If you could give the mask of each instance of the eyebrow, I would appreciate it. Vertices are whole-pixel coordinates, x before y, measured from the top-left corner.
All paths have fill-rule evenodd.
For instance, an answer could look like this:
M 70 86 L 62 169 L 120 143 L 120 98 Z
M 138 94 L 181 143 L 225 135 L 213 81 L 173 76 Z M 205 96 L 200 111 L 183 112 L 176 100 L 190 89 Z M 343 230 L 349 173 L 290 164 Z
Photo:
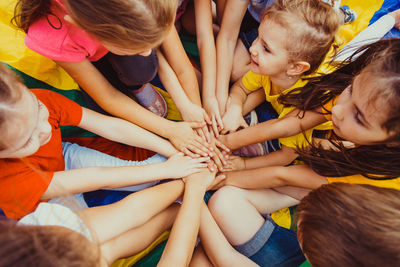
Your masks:
M 360 115 L 362 122 L 366 124 L 367 127 L 371 126 L 371 125 L 366 119 L 364 115 L 361 111 L 357 106 L 354 102 L 354 104 L 355 108 L 359 115 Z M 355 78 L 353 78 L 351 83 L 350 90 L 350 94 L 352 97 L 354 82 L 355 84 Z

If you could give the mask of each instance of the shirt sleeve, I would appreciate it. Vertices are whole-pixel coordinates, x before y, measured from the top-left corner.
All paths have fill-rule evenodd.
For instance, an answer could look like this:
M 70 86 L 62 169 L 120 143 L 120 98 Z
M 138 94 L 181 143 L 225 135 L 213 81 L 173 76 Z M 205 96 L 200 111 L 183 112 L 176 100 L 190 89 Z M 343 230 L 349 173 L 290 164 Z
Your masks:
M 242 82 L 245 88 L 250 91 L 254 91 L 259 89 L 263 87 L 263 75 L 256 74 L 253 72 L 252 71 L 248 71 L 242 78 Z
M 82 107 L 78 104 L 62 95 L 52 91 L 44 89 L 31 89 L 33 93 L 37 96 L 39 100 L 43 102 L 49 110 L 49 112 L 54 118 L 57 121 L 58 125 L 65 126 L 77 126 L 81 122 L 82 116 Z

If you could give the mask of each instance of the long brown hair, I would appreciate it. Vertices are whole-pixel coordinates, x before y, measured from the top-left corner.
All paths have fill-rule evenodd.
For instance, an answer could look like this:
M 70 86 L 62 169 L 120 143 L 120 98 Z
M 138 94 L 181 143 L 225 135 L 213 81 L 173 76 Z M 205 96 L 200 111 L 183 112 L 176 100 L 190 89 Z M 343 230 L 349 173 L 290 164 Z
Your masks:
M 301 159 L 320 175 L 336 177 L 360 174 L 372 179 L 389 179 L 400 177 L 400 78 L 400 39 L 390 39 L 380 41 L 360 48 L 350 59 L 345 62 L 345 66 L 334 72 L 324 76 L 312 78 L 308 84 L 296 93 L 281 98 L 287 104 L 295 106 L 303 111 L 316 109 L 344 91 L 351 82 L 353 78 L 363 70 L 368 69 L 368 75 L 371 75 L 379 86 L 374 95 L 378 98 L 383 98 L 387 104 L 388 109 L 387 118 L 381 127 L 390 135 L 389 139 L 380 144 L 358 146 L 353 148 L 346 148 L 339 143 L 332 142 L 338 148 L 334 150 L 325 150 L 312 144 L 306 148 L 297 150 Z M 357 57 L 354 61 L 350 60 Z
M 302 249 L 311 265 L 316 267 L 335 266 L 397 266 L 400 261 L 400 190 L 375 187 L 368 185 L 362 185 L 338 183 L 324 185 L 313 191 L 303 199 L 296 210 L 298 219 L 298 236 Z
M 177 5 L 177 0 L 98 0 L 94 1 L 88 0 L 64 0 L 67 9 L 69 14 L 77 24 L 81 28 L 101 41 L 106 41 L 119 47 L 142 48 L 146 48 L 159 45 L 174 22 Z M 48 0 L 19 0 L 15 9 L 13 21 L 16 25 L 26 32 L 30 26 L 38 19 L 42 17 L 47 17 L 52 14 L 50 9 L 52 1 Z
M 290 37 L 286 44 L 286 48 L 289 53 L 289 57 L 291 61 L 307 61 L 310 65 L 310 69 L 304 73 L 306 75 L 314 72 L 323 61 L 335 39 L 335 35 L 340 25 L 340 19 L 337 13 L 330 5 L 318 0 L 277 0 L 268 8 L 265 11 L 262 18 L 262 22 L 266 20 L 271 20 L 279 24 L 290 32 Z
M 86 238 L 84 236 L 62 227 L 58 226 L 32 226 L 18 225 L 12 221 L 0 220 L 0 241 L 1 245 L 0 254 L 0 267 L 17 266 L 28 266 L 65 267 L 69 266 L 84 267 L 96 267 L 100 266 L 100 250 Z

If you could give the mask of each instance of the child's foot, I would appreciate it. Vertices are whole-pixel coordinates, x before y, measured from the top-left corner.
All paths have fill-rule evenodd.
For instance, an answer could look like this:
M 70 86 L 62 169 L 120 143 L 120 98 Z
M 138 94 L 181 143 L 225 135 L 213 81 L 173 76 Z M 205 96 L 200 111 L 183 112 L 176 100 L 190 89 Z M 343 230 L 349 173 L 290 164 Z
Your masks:
M 348 5 L 342 5 L 344 6 L 340 6 L 339 8 L 342 12 L 344 16 L 343 21 L 344 19 L 344 24 L 348 24 L 353 22 L 357 17 L 357 15 L 355 11 L 351 9 L 350 8 Z
M 144 106 L 147 109 L 159 116 L 164 117 L 167 113 L 167 105 L 162 95 L 149 84 L 148 83 L 144 85 L 139 89 L 132 92 L 135 97 L 140 105 Z

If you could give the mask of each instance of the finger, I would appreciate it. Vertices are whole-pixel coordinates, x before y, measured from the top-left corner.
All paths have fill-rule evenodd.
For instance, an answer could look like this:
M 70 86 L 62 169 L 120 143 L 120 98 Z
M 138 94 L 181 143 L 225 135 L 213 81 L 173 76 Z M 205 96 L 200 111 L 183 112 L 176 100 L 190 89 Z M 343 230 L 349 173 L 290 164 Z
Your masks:
M 198 158 L 201 156 L 206 157 L 209 155 L 207 154 L 209 153 L 205 152 L 199 148 L 194 144 L 188 144 L 187 147 L 189 150 L 197 154 L 196 155 L 195 157 Z
M 214 133 L 214 135 L 217 139 L 219 136 L 219 132 L 217 122 L 215 116 L 213 116 L 212 119 L 212 129 Z
M 220 148 L 224 150 L 225 152 L 229 153 L 230 151 L 231 150 L 220 141 L 219 140 L 215 140 L 215 145 Z
M 185 147 L 185 148 L 182 149 L 182 151 L 184 154 L 193 158 L 196 157 L 196 154 L 192 153 L 189 149 Z
M 207 167 L 209 165 L 206 163 L 197 163 L 195 166 L 195 168 L 201 168 L 199 169 Z
M 208 157 L 202 157 L 194 159 L 194 162 L 198 163 L 207 162 L 207 164 L 210 160 L 210 158 Z
M 206 138 L 207 143 L 211 143 L 211 140 L 210 133 L 209 133 L 207 125 L 203 127 L 202 130 L 202 131 L 205 136 L 205 140 Z
M 212 157 L 212 158 L 218 169 L 218 170 L 222 171 L 223 169 L 223 164 L 221 160 L 218 156 L 217 153 Z
M 204 111 L 203 110 L 204 115 L 204 119 L 208 125 L 212 125 L 210 124 L 212 123 L 210 118 L 208 114 Z
M 222 163 L 224 165 L 228 164 L 227 163 L 226 160 L 224 156 L 218 148 L 216 148 L 215 151 L 216 154 Z
M 204 122 L 187 122 L 190 127 L 194 129 L 201 128 L 207 124 L 203 121 Z
M 209 144 L 203 139 L 199 136 L 195 136 L 191 143 L 194 145 L 195 145 L 200 149 L 207 153 L 209 153 L 211 151 L 210 148 L 210 144 Z
M 203 140 L 207 141 L 203 131 L 201 130 L 203 129 L 195 129 L 195 131 Z
M 219 113 L 217 114 L 216 115 L 216 121 L 220 130 L 224 129 L 224 127 L 222 119 Z

